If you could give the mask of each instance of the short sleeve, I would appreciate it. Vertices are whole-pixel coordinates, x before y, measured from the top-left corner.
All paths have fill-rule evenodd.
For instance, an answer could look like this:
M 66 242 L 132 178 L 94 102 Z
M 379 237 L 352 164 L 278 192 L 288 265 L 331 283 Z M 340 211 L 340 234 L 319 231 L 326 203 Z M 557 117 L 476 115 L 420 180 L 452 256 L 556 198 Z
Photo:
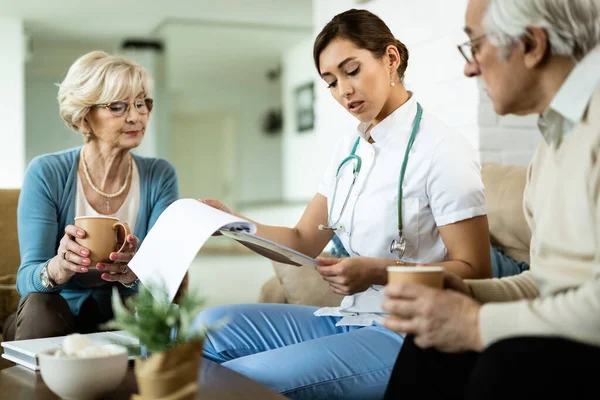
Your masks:
M 454 223 L 486 214 L 486 208 L 484 187 L 481 176 L 481 168 L 476 151 L 470 143 L 463 136 L 456 134 L 445 138 L 440 142 L 433 153 L 430 170 L 428 175 L 426 188 L 433 216 L 438 227 Z

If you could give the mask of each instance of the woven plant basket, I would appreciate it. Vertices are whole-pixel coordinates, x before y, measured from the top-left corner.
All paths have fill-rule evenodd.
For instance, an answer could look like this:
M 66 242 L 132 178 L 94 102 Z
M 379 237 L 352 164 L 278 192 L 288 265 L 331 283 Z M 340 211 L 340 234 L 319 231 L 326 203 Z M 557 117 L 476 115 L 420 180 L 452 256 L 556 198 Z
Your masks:
M 198 375 L 202 357 L 203 341 L 191 341 L 165 351 L 153 354 L 145 359 L 136 359 L 134 370 L 140 394 L 133 396 L 133 399 L 152 400 L 193 400 L 198 389 Z

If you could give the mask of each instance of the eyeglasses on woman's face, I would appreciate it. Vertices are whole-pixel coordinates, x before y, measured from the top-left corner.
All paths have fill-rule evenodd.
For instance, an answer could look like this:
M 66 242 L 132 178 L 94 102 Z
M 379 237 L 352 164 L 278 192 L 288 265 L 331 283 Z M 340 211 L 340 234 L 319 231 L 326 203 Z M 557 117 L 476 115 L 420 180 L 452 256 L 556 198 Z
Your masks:
M 153 110 L 153 99 L 149 98 L 144 98 L 142 99 L 137 99 L 131 103 L 126 101 L 117 101 L 109 103 L 103 104 L 96 104 L 92 106 L 96 107 L 105 108 L 109 110 L 114 117 L 121 117 L 129 111 L 131 104 L 133 104 L 135 108 L 140 115 L 146 115 Z

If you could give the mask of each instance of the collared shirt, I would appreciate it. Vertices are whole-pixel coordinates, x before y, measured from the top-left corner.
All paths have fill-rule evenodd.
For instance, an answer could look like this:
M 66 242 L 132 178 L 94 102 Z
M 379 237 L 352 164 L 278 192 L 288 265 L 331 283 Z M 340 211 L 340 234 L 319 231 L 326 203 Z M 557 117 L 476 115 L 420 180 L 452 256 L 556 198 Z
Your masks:
M 526 186 L 523 197 L 524 214 L 532 233 L 530 249 L 530 270 L 518 275 L 499 279 L 484 279 L 467 281 L 475 298 L 483 303 L 479 313 L 479 330 L 483 344 L 488 346 L 499 341 L 517 337 L 558 337 L 594 346 L 600 346 L 600 224 L 600 157 L 600 87 L 597 83 L 595 91 L 590 97 L 587 89 L 580 96 L 588 99 L 585 106 L 571 108 L 583 112 L 567 138 L 563 138 L 559 147 L 553 147 L 553 143 L 541 142 L 528 169 Z M 572 71 L 570 78 L 592 85 L 588 69 Z M 570 82 L 563 87 L 572 87 Z M 576 114 L 568 118 L 577 118 Z
M 349 132 L 339 142 L 318 191 L 328 199 L 329 223 L 334 223 L 339 217 L 342 228 L 335 232 L 351 256 L 398 258 L 390 250 L 391 241 L 398 237 L 398 186 L 401 167 L 417 110 L 416 100 L 414 96 L 377 125 L 368 130 L 370 124 L 360 123 L 357 132 Z M 402 209 L 403 233 L 407 243 L 403 260 L 408 262 L 433 263 L 450 259 L 437 227 L 486 214 L 485 198 L 477 152 L 464 136 L 453 131 L 430 114 L 425 108 L 415 141 L 411 150 L 403 184 Z M 381 285 L 374 285 L 365 292 L 345 297 L 340 307 L 320 309 L 315 315 L 336 315 L 345 316 L 337 325 L 369 325 L 380 320 L 384 314 L 381 305 L 384 298 Z M 350 153 L 358 136 L 360 140 L 356 154 L 363 162 L 354 186 L 351 191 L 353 162 L 346 163 L 339 171 L 335 202 L 331 205 L 338 166 Z M 346 207 L 340 219 L 340 213 L 347 196 Z M 373 138 L 374 144 L 368 142 L 369 137 Z
M 579 122 L 583 116 L 586 108 L 595 90 L 600 83 L 600 45 L 585 56 L 573 69 L 553 99 L 550 105 L 538 119 L 538 126 L 545 141 L 550 145 L 556 148 L 560 146 L 562 140 L 570 135 L 575 124 Z

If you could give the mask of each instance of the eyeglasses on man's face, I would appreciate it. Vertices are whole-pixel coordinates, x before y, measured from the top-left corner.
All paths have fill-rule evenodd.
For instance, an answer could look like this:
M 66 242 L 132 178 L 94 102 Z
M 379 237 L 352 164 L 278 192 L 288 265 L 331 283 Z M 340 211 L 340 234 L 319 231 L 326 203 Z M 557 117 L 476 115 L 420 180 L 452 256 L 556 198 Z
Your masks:
M 124 101 L 119 101 L 103 104 L 97 104 L 93 107 L 99 107 L 108 109 L 114 117 L 120 117 L 124 115 L 129 111 L 131 104 L 133 104 L 135 108 L 140 115 L 146 115 L 153 110 L 153 99 L 149 98 L 145 98 L 143 99 L 137 99 L 132 103 Z
M 480 49 L 481 41 L 483 39 L 488 35 L 484 34 L 468 41 L 458 45 L 457 47 L 459 51 L 465 59 L 469 64 L 478 63 L 477 55 Z

